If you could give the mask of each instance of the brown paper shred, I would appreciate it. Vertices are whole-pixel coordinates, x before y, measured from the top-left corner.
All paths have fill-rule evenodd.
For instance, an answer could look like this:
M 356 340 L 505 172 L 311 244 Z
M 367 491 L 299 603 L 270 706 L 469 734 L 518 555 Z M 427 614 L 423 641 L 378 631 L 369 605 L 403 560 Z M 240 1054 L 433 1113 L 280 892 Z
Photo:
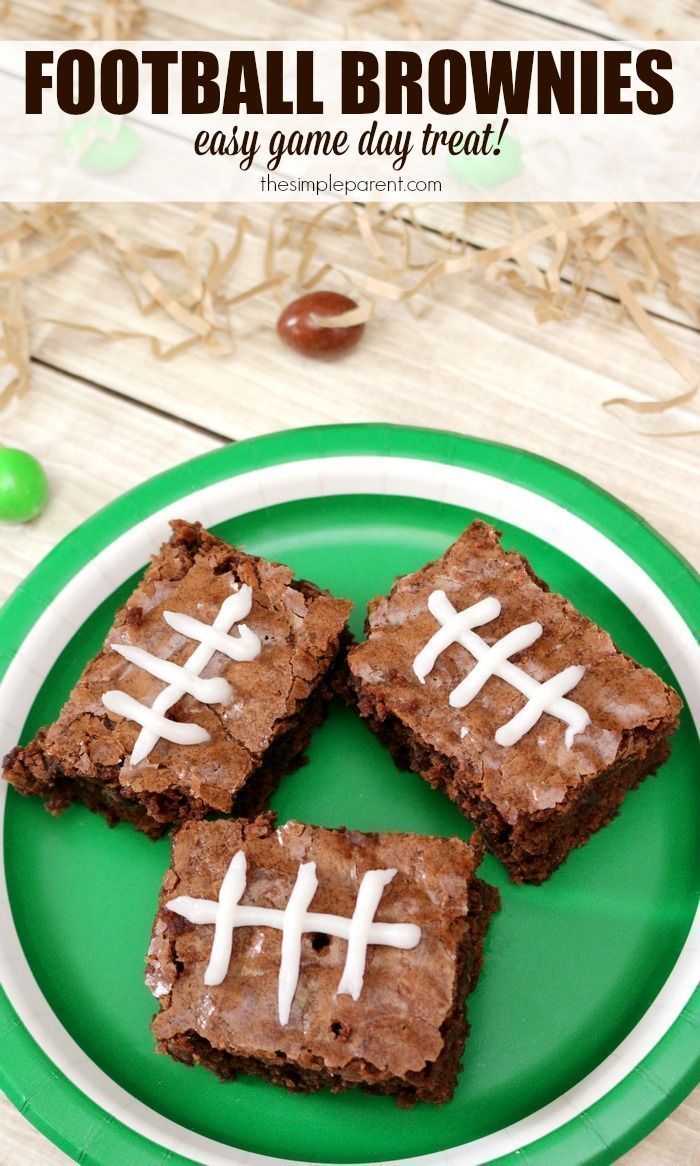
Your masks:
M 139 0 L 92 0 L 92 5 L 95 10 L 88 13 L 81 12 L 70 15 L 71 5 L 65 0 L 53 0 L 49 10 L 54 22 L 67 40 L 103 40 L 116 41 L 134 39 L 145 23 L 146 10 Z
M 687 307 L 692 319 L 695 315 L 693 297 L 680 291 L 680 277 L 672 257 L 674 239 L 665 239 L 659 234 L 655 208 L 616 205 L 610 203 L 578 208 L 545 203 L 533 208 L 546 222 L 524 230 L 517 209 L 507 208 L 514 232 L 510 242 L 478 251 L 465 243 L 458 255 L 448 258 L 440 257 L 423 266 L 417 281 L 405 281 L 413 265 L 405 260 L 400 279 L 386 260 L 386 246 L 379 243 L 379 236 L 387 235 L 392 212 L 380 217 L 368 208 L 354 209 L 360 235 L 370 256 L 381 268 L 381 274 L 367 273 L 360 287 L 372 297 L 407 302 L 419 295 L 428 293 L 441 278 L 485 270 L 487 278 L 502 280 L 518 290 L 537 293 L 536 317 L 540 322 L 576 315 L 583 309 L 593 271 L 604 273 L 619 303 L 619 310 L 629 315 L 653 346 L 692 385 L 690 391 L 660 402 L 651 402 L 642 412 L 659 413 L 690 401 L 696 390 L 697 373 L 683 353 L 653 325 L 651 317 L 637 299 L 635 285 L 649 294 L 665 288 L 669 301 Z M 639 277 L 624 281 L 624 292 L 616 275 L 618 268 L 608 257 L 619 251 L 626 251 L 639 266 Z M 528 257 L 528 250 L 545 242 L 551 249 L 551 258 L 543 270 Z M 306 229 L 306 255 L 312 243 L 314 228 L 322 232 L 328 224 L 315 214 Z M 573 264 L 573 271 L 564 283 L 563 271 Z M 448 240 L 440 238 L 440 245 L 454 241 L 454 235 Z M 327 207 L 322 218 L 328 219 Z
M 160 310 L 186 333 L 183 337 L 170 343 L 142 328 L 106 330 L 86 321 L 40 317 L 44 321 L 111 340 L 146 340 L 155 358 L 168 361 L 199 342 L 215 355 L 229 355 L 233 350 L 233 330 L 228 310 L 231 303 L 258 293 L 258 286 L 234 296 L 221 293 L 220 284 L 239 253 L 242 239 L 239 235 L 216 264 L 217 254 L 206 234 L 209 224 L 203 215 L 198 216 L 190 232 L 185 234 L 181 250 L 150 244 L 127 238 L 106 220 L 92 222 L 87 207 L 80 211 L 65 205 L 25 212 L 7 206 L 4 212 L 14 220 L 0 234 L 0 251 L 4 251 L 5 265 L 0 267 L 0 322 L 2 326 L 2 364 L 16 374 L 0 378 L 0 404 L 26 390 L 29 378 L 28 322 L 23 297 L 25 283 L 69 259 L 80 249 L 89 248 L 122 279 L 133 295 L 137 311 L 145 318 Z M 169 280 L 159 277 L 154 260 L 161 260 L 169 267 Z M 201 239 L 206 265 L 196 246 Z M 2 302 L 2 286 L 8 289 Z
M 595 5 L 605 11 L 614 22 L 631 31 L 643 40 L 669 39 L 669 34 L 661 28 L 655 28 L 637 16 L 628 12 L 615 0 L 591 0 Z
M 163 284 L 153 271 L 147 267 L 138 254 L 131 247 L 129 243 L 123 240 L 115 240 L 115 245 L 120 252 L 125 263 L 136 275 L 155 303 L 159 304 L 174 321 L 204 338 L 209 335 L 212 325 L 203 317 L 203 313 L 194 312 L 185 307 Z
M 370 319 L 373 313 L 373 306 L 370 300 L 354 308 L 334 316 L 312 316 L 314 325 L 321 328 L 349 327 L 365 323 Z
M 626 398 L 615 398 L 604 402 L 604 407 L 609 409 L 620 406 L 640 414 L 653 414 L 665 412 L 673 407 L 678 407 L 689 403 L 700 389 L 700 374 L 687 357 L 668 340 L 657 327 L 634 294 L 630 286 L 613 262 L 609 259 L 605 259 L 601 266 L 618 295 L 621 301 L 640 330 L 663 357 L 671 364 L 690 387 L 687 391 L 662 401 L 642 402 Z
M 407 0 L 367 0 L 350 10 L 346 39 L 364 39 L 375 34 L 365 18 L 385 14 L 394 17 L 393 27 L 387 27 L 383 20 L 378 34 L 390 39 L 431 40 L 441 41 L 457 39 L 462 32 L 466 37 L 469 32 L 465 19 L 473 5 L 473 0 L 443 0 L 430 6 L 424 3 L 420 5 L 422 12 L 420 18 Z M 298 0 L 286 0 L 291 4 L 296 4 Z
M 305 219 L 291 211 L 286 217 L 285 245 L 297 249 L 299 256 L 296 272 L 296 282 L 306 291 L 316 286 L 334 270 L 332 264 L 323 262 L 311 273 L 311 266 L 315 259 L 318 249 L 314 237 L 314 232 L 326 226 L 332 214 L 337 214 L 338 208 L 336 204 L 328 204 L 312 215 L 311 219 Z M 295 235 L 300 237 L 295 244 Z M 330 224 L 332 230 L 332 220 Z
M 662 294 L 696 326 L 699 316 L 697 298 L 683 282 L 680 249 L 700 246 L 700 233 L 673 234 L 664 228 L 658 209 L 642 204 L 539 204 L 466 206 L 461 224 L 441 231 L 438 206 L 328 204 L 318 208 L 301 203 L 260 212 L 268 224 L 256 270 L 246 263 L 247 283 L 241 287 L 241 258 L 247 255 L 251 238 L 260 239 L 260 219 L 226 206 L 204 205 L 188 221 L 181 210 L 161 208 L 158 215 L 172 214 L 167 244 L 146 235 L 146 223 L 129 208 L 49 204 L 30 210 L 8 206 L 0 214 L 0 334 L 4 372 L 0 372 L 0 404 L 28 390 L 30 335 L 37 320 L 28 317 L 24 290 L 59 265 L 75 263 L 84 251 L 120 280 L 134 298 L 134 328 L 105 329 L 94 322 L 54 317 L 45 321 L 109 341 L 131 340 L 147 344 L 155 359 L 168 361 L 199 345 L 214 357 L 233 353 L 236 329 L 252 317 L 246 304 L 260 298 L 261 308 L 252 312 L 253 327 L 273 327 L 275 314 L 268 297 L 290 299 L 317 286 L 337 287 L 359 302 L 354 312 L 323 321 L 325 326 L 345 326 L 370 320 L 380 301 L 422 319 L 428 311 L 439 311 L 444 280 L 469 278 L 501 283 L 510 293 L 531 296 L 538 323 L 568 319 L 585 312 L 592 285 L 609 293 L 611 317 L 622 327 L 630 319 L 688 387 L 664 401 L 644 402 L 623 399 L 605 403 L 620 418 L 661 413 L 689 402 L 698 389 L 698 372 L 669 336 L 659 329 L 642 297 Z M 491 238 L 497 228 L 495 213 L 502 215 L 505 229 L 494 246 L 476 244 L 479 216 L 487 213 Z
M 166 344 L 158 338 L 147 332 L 135 330 L 111 329 L 105 329 L 92 325 L 55 317 L 45 316 L 35 317 L 35 322 L 54 325 L 109 341 L 147 341 L 152 355 L 160 361 L 167 362 L 201 342 L 197 336 L 192 336 L 171 345 Z
M 366 208 L 356 205 L 353 208 L 360 236 L 368 250 L 375 260 L 385 263 L 387 262 L 386 254 L 379 241 L 372 227 L 369 215 Z
M 29 376 L 30 358 L 29 337 L 24 308 L 24 291 L 22 282 L 17 280 L 10 287 L 6 305 L 0 308 L 0 319 L 2 323 L 3 361 L 0 369 L 5 375 L 0 382 L 0 403 L 5 397 L 9 400 L 25 395 L 29 388 Z M 20 245 L 17 239 L 11 238 L 7 245 L 9 264 L 16 264 L 20 262 L 21 256 Z
M 250 222 L 245 216 L 241 216 L 238 221 L 234 241 L 228 249 L 222 254 L 216 244 L 212 242 L 212 259 L 207 278 L 207 287 L 210 294 L 215 294 L 221 284 L 226 278 L 238 259 L 241 251 L 245 234 L 250 228 Z
M 49 268 L 54 267 L 76 251 L 81 249 L 87 242 L 87 237 L 80 235 L 73 235 L 41 254 L 35 256 L 31 259 L 19 260 L 11 267 L 0 273 L 0 283 L 21 281 Z M 17 251 L 18 257 L 21 252 Z
M 351 17 L 361 17 L 372 14 L 378 11 L 387 9 L 397 16 L 402 30 L 410 39 L 415 40 L 425 39 L 425 35 L 422 24 L 415 15 L 406 0 L 369 0 L 352 10 Z

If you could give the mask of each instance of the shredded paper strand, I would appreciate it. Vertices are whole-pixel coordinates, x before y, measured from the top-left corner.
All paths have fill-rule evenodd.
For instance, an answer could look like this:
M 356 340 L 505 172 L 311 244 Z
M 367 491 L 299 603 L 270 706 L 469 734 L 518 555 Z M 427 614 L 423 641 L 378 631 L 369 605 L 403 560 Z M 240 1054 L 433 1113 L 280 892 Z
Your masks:
M 128 211 L 119 226 L 95 207 L 49 204 L 33 209 L 7 205 L 0 216 L 0 407 L 29 391 L 31 336 L 36 324 L 47 323 L 111 341 L 145 341 L 155 359 L 167 362 L 196 347 L 223 358 L 235 352 L 235 330 L 247 302 L 262 298 L 268 320 L 275 314 L 268 297 L 309 291 L 323 283 L 334 284 L 360 301 L 357 310 L 319 321 L 324 327 L 349 326 L 370 320 L 379 300 L 401 305 L 419 319 L 440 308 L 440 291 L 446 279 L 481 278 L 534 298 L 534 317 L 539 324 L 570 319 L 584 313 L 593 287 L 607 291 L 621 320 L 631 321 L 688 387 L 654 402 L 619 396 L 603 404 L 622 419 L 663 413 L 688 404 L 700 388 L 700 372 L 655 320 L 641 298 L 661 295 L 695 327 L 700 323 L 700 303 L 683 284 L 677 252 L 700 246 L 700 233 L 672 235 L 661 228 L 657 207 L 647 204 L 598 204 L 582 207 L 556 203 L 524 204 L 491 203 L 507 220 L 510 238 L 497 246 L 481 247 L 470 241 L 470 217 L 479 209 L 467 204 L 462 229 L 434 227 L 440 207 L 329 205 L 317 210 L 298 205 L 279 209 L 270 217 L 262 261 L 251 283 L 247 241 L 256 235 L 256 227 L 247 216 L 209 204 L 201 207 L 182 235 L 182 214 L 172 209 L 174 246 L 137 238 Z M 88 251 L 130 291 L 140 322 L 133 328 L 105 328 L 98 319 L 81 321 L 61 316 L 30 316 L 25 289 L 59 265 L 77 262 Z M 140 34 L 147 23 L 147 10 L 140 0 L 104 0 L 87 12 L 66 0 L 53 0 L 48 18 L 65 38 L 125 40 Z M 418 15 L 411 0 L 362 0 L 349 11 L 350 20 L 389 12 L 407 37 L 417 39 L 438 35 Z M 614 22 L 646 40 L 669 35 L 638 16 L 629 0 L 593 0 Z M 454 0 L 442 37 L 456 35 L 471 6 L 471 0 Z M 165 318 L 180 334 L 166 342 L 146 321 Z M 337 260 L 339 240 L 351 241 L 352 264 Z M 0 19 L 10 13 L 11 0 L 0 0 Z M 298 9 L 308 8 L 311 0 L 287 0 Z
M 554 204 L 489 204 L 503 214 L 511 233 L 506 242 L 483 248 L 469 241 L 471 208 L 466 207 L 464 227 L 443 233 L 432 225 L 439 207 L 329 205 L 317 210 L 301 205 L 278 209 L 270 216 L 262 256 L 253 261 L 249 253 L 259 254 L 260 227 L 231 207 L 202 206 L 183 233 L 183 212 L 173 209 L 172 246 L 136 237 L 128 209 L 55 204 L 29 209 L 6 204 L 0 217 L 0 318 L 4 375 L 0 380 L 0 405 L 27 392 L 30 379 L 30 336 L 39 321 L 112 340 L 145 340 L 155 358 L 166 362 L 199 345 L 217 357 L 233 354 L 241 307 L 249 300 L 296 294 L 326 282 L 335 283 L 360 301 L 357 310 L 324 320 L 324 326 L 347 326 L 369 320 L 380 300 L 402 305 L 420 317 L 427 310 L 440 311 L 440 289 L 448 279 L 477 278 L 504 283 L 514 291 L 534 297 L 537 322 L 569 319 L 584 312 L 595 274 L 603 279 L 617 311 L 622 311 L 688 387 L 662 400 L 641 401 L 621 396 L 604 404 L 618 415 L 657 414 L 688 404 L 700 388 L 700 372 L 654 319 L 641 297 L 661 294 L 695 326 L 700 318 L 698 303 L 683 284 L 677 258 L 680 248 L 698 248 L 700 234 L 671 235 L 661 228 L 657 208 L 643 204 L 596 204 L 581 206 Z M 60 265 L 77 262 L 89 251 L 130 290 L 140 322 L 135 328 L 104 328 L 98 319 L 81 321 L 58 315 L 29 318 L 24 289 Z M 181 335 L 167 343 L 146 322 L 159 317 L 168 319 Z M 352 265 L 336 258 L 339 242 L 351 241 Z M 266 317 L 274 322 L 275 308 L 265 300 Z

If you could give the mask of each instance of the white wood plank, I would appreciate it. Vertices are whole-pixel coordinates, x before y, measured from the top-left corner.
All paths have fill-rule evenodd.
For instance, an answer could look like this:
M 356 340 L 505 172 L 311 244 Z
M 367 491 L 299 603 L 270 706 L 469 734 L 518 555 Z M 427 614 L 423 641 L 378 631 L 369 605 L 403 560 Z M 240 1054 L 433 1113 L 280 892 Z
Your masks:
M 5 552 L 0 563 L 0 596 L 4 596 L 64 533 L 115 495 L 174 462 L 215 447 L 217 442 L 178 424 L 40 366 L 35 366 L 32 394 L 17 405 L 2 431 L 5 438 L 29 448 L 44 461 L 52 481 L 53 497 L 45 515 L 29 526 L 0 530 L 0 542 Z M 673 1166 L 692 1161 L 697 1143 L 700 1106 L 700 1091 L 696 1091 L 665 1123 L 623 1159 L 625 1166 Z M 0 1098 L 0 1166 L 57 1166 L 69 1160 L 39 1134 L 4 1098 Z M 109 481 L 104 473 L 106 444 L 111 448 Z M 682 483 L 676 483 L 676 490 L 682 494 Z
M 700 1088 L 641 1143 L 618 1160 L 620 1166 L 691 1166 L 697 1160 L 696 1153 L 700 1131 Z M 0 1166 L 65 1166 L 71 1160 L 47 1140 L 0 1094 Z
M 697 439 L 645 437 L 603 409 L 606 399 L 629 395 L 655 401 L 682 390 L 681 379 L 629 321 L 622 327 L 611 304 L 593 296 L 584 317 L 562 324 L 536 325 L 530 300 L 511 290 L 466 277 L 452 277 L 440 284 L 439 302 L 419 321 L 402 305 L 381 305 L 358 350 L 333 366 L 300 357 L 280 343 L 273 329 L 280 304 L 272 292 L 241 305 L 237 318 L 238 345 L 233 356 L 219 359 L 198 348 L 182 354 L 169 364 L 155 360 L 143 341 L 108 342 L 51 324 L 33 328 L 32 349 L 43 360 L 228 437 L 238 438 L 282 427 L 343 420 L 412 421 L 509 441 L 562 461 L 610 489 L 641 512 L 692 558 L 700 554 L 700 535 L 686 524 L 685 501 L 698 479 Z M 182 334 L 155 315 L 138 322 L 130 295 L 93 255 L 85 254 L 40 278 L 29 288 L 28 303 L 33 315 L 89 321 L 107 329 L 149 327 L 165 338 Z M 253 233 L 246 242 L 245 261 L 235 275 L 234 290 L 241 290 L 261 279 L 266 215 L 256 207 Z M 698 355 L 698 333 L 661 321 L 658 326 L 691 360 Z M 164 207 L 141 213 L 141 227 L 164 239 L 173 229 L 173 218 Z M 347 243 L 339 237 L 336 257 L 354 276 L 374 270 L 374 263 L 348 253 Z M 698 405 L 675 413 L 675 425 L 698 428 Z
M 697 1088 L 680 1107 L 640 1143 L 619 1160 L 621 1166 L 696 1166 L 698 1159 L 698 1147 L 700 1143 L 700 1088 Z
M 137 32 L 145 39 L 306 39 L 365 38 L 402 39 L 418 35 L 425 39 L 578 39 L 596 34 L 620 39 L 630 35 L 630 28 L 621 20 L 612 19 L 604 5 L 593 0 L 457 0 L 409 0 L 402 6 L 387 0 L 375 4 L 342 0 L 260 0 L 247 7 L 223 5 L 217 0 L 199 0 L 195 15 L 187 0 L 151 0 L 146 6 L 146 20 Z M 691 39 L 700 35 L 700 13 L 694 0 L 647 0 L 641 13 L 634 0 L 616 0 L 618 12 L 643 23 L 651 30 L 662 29 L 670 38 Z M 6 39 L 64 38 L 66 26 L 54 17 L 51 0 L 27 0 L 12 4 L 1 26 Z M 66 8 L 72 19 L 94 19 L 96 8 L 93 0 L 75 0 Z
M 114 497 L 142 481 L 144 477 L 217 446 L 217 442 L 173 421 L 165 420 L 136 405 L 112 397 L 51 370 L 34 365 L 32 395 L 15 406 L 9 415 L 3 415 L 2 440 L 29 450 L 43 462 L 50 480 L 52 496 L 45 513 L 31 524 L 15 527 L 0 525 L 0 598 L 1 602 L 63 535 Z M 0 1094 L 0 1166 L 60 1166 L 70 1160 L 47 1140 Z M 105 454 L 108 443 L 112 451 L 108 459 Z
M 635 0 L 574 0 L 515 0 L 502 0 L 510 7 L 536 11 L 541 16 L 554 21 L 565 22 L 599 35 L 623 39 L 636 29 L 636 36 L 650 35 L 663 31 L 669 39 L 697 39 L 700 22 L 700 14 L 695 0 L 647 0 L 642 6 Z M 611 16 L 612 10 L 619 14 L 618 19 Z
M 181 426 L 36 365 L 32 393 L 14 409 L 3 428 L 3 436 L 32 449 L 47 465 L 55 492 L 51 506 L 35 524 L 13 530 L 13 549 L 0 572 L 0 589 L 4 594 L 65 531 L 110 497 L 166 465 L 214 446 L 216 442 Z M 663 517 L 682 520 L 687 497 L 696 496 L 696 489 L 668 443 L 659 443 L 647 451 L 644 474 L 634 475 L 634 466 L 645 458 L 644 449 L 608 441 L 596 463 L 603 482 L 609 486 L 612 466 L 616 460 L 622 473 L 630 476 L 628 496 L 650 518 L 655 505 L 659 506 L 658 524 L 683 547 L 682 521 L 677 526 Z M 624 1159 L 626 1166 L 670 1166 L 692 1161 L 698 1138 L 698 1094 Z M 52 1166 L 66 1160 L 4 1102 L 0 1108 L 0 1162 L 5 1166 Z M 513 409 L 507 428 L 514 435 L 530 410 L 497 393 L 490 403 L 490 418 L 483 410 L 483 392 L 473 391 L 470 402 L 479 429 L 495 437 L 502 436 L 504 412 Z M 536 447 L 575 465 L 571 427 L 548 424 L 544 414 L 534 432 L 526 427 L 523 435 Z M 370 378 L 375 392 L 378 379 L 395 379 L 406 370 L 392 367 L 394 341 L 386 337 L 363 365 L 363 375 Z M 455 348 L 455 335 L 449 341 L 441 333 L 431 346 L 436 372 Z M 415 392 L 397 399 L 398 419 L 418 420 Z M 465 380 L 474 375 L 470 365 L 495 360 L 494 351 L 464 356 Z M 103 479 L 105 441 L 113 443 L 110 482 Z M 341 380 L 335 370 L 326 368 L 326 393 Z M 315 367 L 288 356 L 302 376 Z M 529 364 L 536 372 L 539 366 L 537 349 L 529 345 Z M 451 423 L 466 425 L 457 399 Z M 504 351 L 501 363 L 510 364 L 515 355 Z M 599 428 L 589 435 L 596 447 L 600 441 Z M 228 393 L 236 382 L 228 369 Z M 655 490 L 644 493 L 645 481 Z M 583 438 L 576 433 L 576 450 Z M 522 351 L 514 358 L 525 360 Z M 464 336 L 473 345 L 473 336 Z
M 52 497 L 44 513 L 31 523 L 14 526 L 0 523 L 0 603 L 55 544 L 75 526 L 111 500 L 153 474 L 217 446 L 219 442 L 180 423 L 158 417 L 146 409 L 114 397 L 51 370 L 34 365 L 31 395 L 18 403 L 2 420 L 2 443 L 27 449 L 43 463 L 49 479 Z
M 528 305 L 518 295 L 465 280 L 440 292 L 445 301 L 422 324 L 395 307 L 373 323 L 360 349 L 340 366 L 314 365 L 278 346 L 272 328 L 279 305 L 273 294 L 240 312 L 240 347 L 231 359 L 219 361 L 202 353 L 186 354 L 171 365 L 158 365 L 139 343 L 109 344 L 55 329 L 35 328 L 36 348 L 48 359 L 165 410 L 235 436 L 319 420 L 379 419 L 443 425 L 498 439 L 503 437 L 562 461 L 589 475 L 638 509 L 689 556 L 699 562 L 700 538 L 687 528 L 687 498 L 698 496 L 698 463 L 696 439 L 655 440 L 639 436 L 602 411 L 601 402 L 630 388 L 649 399 L 679 390 L 680 382 L 630 326 L 620 330 L 603 302 L 571 325 L 534 326 Z M 3 422 L 3 439 L 29 447 L 48 465 L 55 497 L 42 519 L 17 531 L 16 549 L 0 564 L 0 595 L 13 586 L 59 537 L 91 510 L 155 470 L 216 445 L 216 441 L 36 365 L 32 393 Z M 341 36 L 404 37 L 408 30 L 388 4 L 364 17 L 344 0 L 309 0 L 300 7 L 285 0 L 261 0 L 241 13 L 212 0 L 198 4 L 196 24 L 185 0 L 150 2 L 143 35 L 161 38 L 213 37 L 314 38 Z M 565 22 L 609 36 L 626 36 L 626 28 L 588 0 L 533 0 L 533 6 L 457 0 L 413 0 L 412 6 L 425 37 L 578 38 Z M 134 327 L 134 308 L 122 288 L 86 256 L 38 282 L 29 299 L 36 313 L 89 318 L 98 303 L 102 326 Z M 684 1166 L 696 1160 L 700 1126 L 700 1090 L 622 1160 L 626 1166 Z M 49 1166 L 67 1161 L 0 1098 L 0 1165 Z M 677 37 L 699 36 L 700 14 L 696 0 L 649 0 L 641 18 Z M 13 5 L 1 32 L 8 37 L 62 36 L 45 0 Z M 501 241 L 492 208 L 481 208 L 469 240 L 479 245 Z M 238 286 L 259 269 L 266 213 L 254 211 L 260 229 Z M 688 355 L 697 360 L 697 340 L 687 330 L 661 325 Z M 170 212 L 148 214 L 146 226 L 168 239 L 176 221 Z M 110 482 L 102 481 L 106 432 L 116 444 Z M 362 268 L 339 239 L 337 254 L 352 273 Z M 697 265 L 684 255 L 684 267 L 695 295 L 699 287 Z M 683 318 L 654 297 L 648 306 L 672 318 Z M 71 4 L 71 12 L 95 12 L 92 0 Z M 175 330 L 152 318 L 157 334 L 172 338 Z M 632 0 L 618 0 L 621 10 L 640 15 Z
M 578 40 L 583 34 L 531 12 L 503 6 L 490 0 L 446 0 L 438 6 L 431 0 L 412 0 L 406 6 L 415 19 L 402 18 L 390 1 L 363 12 L 371 5 L 337 0 L 318 1 L 264 0 L 237 10 L 213 0 L 200 0 L 193 18 L 193 7 L 184 0 L 156 0 L 147 5 L 145 22 L 138 30 L 139 37 L 162 40 L 217 39 L 407 39 L 418 32 L 425 39 L 440 39 L 464 36 L 472 40 L 503 38 L 523 39 L 570 37 Z M 3 35 L 8 39 L 28 39 L 32 37 L 65 37 L 64 28 L 51 13 L 49 0 L 27 0 L 21 4 L 13 4 L 3 23 Z M 88 0 L 78 0 L 70 6 L 71 17 L 87 20 L 94 15 L 94 5 Z
M 0 1166 L 68 1166 L 71 1160 L 61 1151 L 54 1146 L 21 1115 L 0 1091 Z
M 512 227 L 506 206 L 493 204 L 431 203 L 411 208 L 414 221 L 448 238 L 467 241 L 479 249 L 501 245 L 512 239 Z M 662 285 L 653 292 L 646 291 L 643 285 L 637 293 L 646 310 L 662 318 L 697 328 L 700 323 L 700 248 L 685 245 L 671 252 L 681 278 L 683 292 L 693 305 L 691 310 L 670 301 Z M 700 233 L 700 208 L 697 204 L 663 203 L 655 205 L 656 227 L 665 239 Z M 614 261 L 628 282 L 643 283 L 646 275 L 630 252 L 620 248 L 614 252 Z M 609 297 L 617 298 L 616 293 L 603 273 L 594 268 L 588 280 L 588 288 Z M 546 269 L 552 254 L 551 248 L 542 243 L 528 251 L 528 257 L 542 272 Z M 522 205 L 518 210 L 523 225 L 534 226 L 542 221 L 531 208 Z M 573 264 L 567 264 L 562 271 L 562 278 L 570 282 L 573 274 Z

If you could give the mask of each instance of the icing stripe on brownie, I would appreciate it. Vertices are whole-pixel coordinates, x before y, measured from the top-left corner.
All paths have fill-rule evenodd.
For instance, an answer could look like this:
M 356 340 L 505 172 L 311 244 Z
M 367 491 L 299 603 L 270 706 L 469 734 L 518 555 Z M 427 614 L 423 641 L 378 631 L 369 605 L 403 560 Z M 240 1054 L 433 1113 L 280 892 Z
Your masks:
M 239 636 L 229 635 L 232 626 L 248 615 L 252 607 L 252 588 L 244 584 L 224 600 L 212 626 L 184 614 L 165 611 L 162 618 L 178 633 L 200 642 L 184 666 L 159 659 L 143 649 L 131 645 L 111 644 L 111 648 L 137 667 L 166 682 L 167 686 L 156 698 L 150 708 L 120 690 L 111 690 L 103 694 L 102 701 L 107 709 L 142 725 L 130 759 L 131 766 L 135 766 L 147 758 L 160 738 L 182 745 L 201 744 L 211 739 L 209 733 L 199 725 L 176 723 L 164 716 L 187 692 L 202 703 L 224 703 L 231 698 L 232 688 L 224 678 L 202 679 L 201 674 L 217 651 L 236 661 L 250 661 L 259 655 L 262 645 L 259 637 L 242 623 L 239 627 Z
M 566 723 L 565 744 L 570 749 L 576 735 L 582 732 L 590 722 L 589 714 L 583 707 L 565 698 L 565 694 L 579 683 L 586 670 L 584 665 L 571 665 L 542 684 L 512 662 L 509 657 L 532 645 L 543 633 L 542 625 L 537 621 L 519 626 L 490 646 L 473 629 L 497 618 L 502 608 L 497 597 L 488 597 L 458 613 L 443 590 L 435 590 L 428 597 L 428 609 L 441 626 L 415 658 L 413 668 L 421 684 L 432 670 L 440 654 L 457 642 L 474 656 L 476 663 L 465 679 L 452 690 L 449 697 L 450 706 L 463 709 L 473 700 L 492 676 L 496 676 L 515 688 L 527 698 L 527 704 L 494 734 L 497 744 L 506 747 L 517 743 L 537 722 L 544 712 Z
M 315 862 L 301 864 L 285 910 L 239 904 L 246 885 L 246 858 L 243 851 L 238 851 L 231 861 L 220 888 L 218 902 L 181 896 L 167 902 L 165 907 L 195 924 L 214 924 L 215 929 L 209 963 L 204 974 L 204 983 L 209 986 L 219 985 L 225 979 L 231 957 L 233 932 L 236 927 L 267 926 L 282 931 L 281 957 L 278 984 L 278 1017 L 282 1027 L 287 1025 L 298 983 L 301 960 L 301 940 L 304 933 L 327 934 L 347 941 L 348 945 L 345 964 L 336 994 L 347 994 L 357 1001 L 362 993 L 368 945 L 380 945 L 409 950 L 417 946 L 421 938 L 421 928 L 411 923 L 377 923 L 374 919 L 383 891 L 396 875 L 396 869 L 367 871 L 361 881 L 352 918 L 330 914 L 312 913 L 307 911 L 318 885 Z

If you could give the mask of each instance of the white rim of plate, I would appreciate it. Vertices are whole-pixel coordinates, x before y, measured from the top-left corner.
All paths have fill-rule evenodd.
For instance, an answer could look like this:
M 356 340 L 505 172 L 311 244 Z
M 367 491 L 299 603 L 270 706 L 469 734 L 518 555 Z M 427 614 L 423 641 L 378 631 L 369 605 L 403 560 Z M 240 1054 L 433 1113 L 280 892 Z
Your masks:
M 168 520 L 177 517 L 212 525 L 266 507 L 307 498 L 351 494 L 399 495 L 446 503 L 482 512 L 516 525 L 545 540 L 597 576 L 630 609 L 654 639 L 681 683 L 695 724 L 700 727 L 700 644 L 661 589 L 628 554 L 587 522 L 531 490 L 483 472 L 439 462 L 392 456 L 339 456 L 284 463 L 230 477 L 186 495 L 139 522 L 105 548 L 66 584 L 28 633 L 0 684 L 0 757 L 14 746 L 45 676 L 86 617 L 147 561 L 154 548 L 169 536 Z M 232 1147 L 182 1127 L 136 1099 L 100 1069 L 64 1029 L 41 992 L 19 942 L 10 907 L 3 863 L 0 867 L 0 923 L 4 939 L 0 957 L 0 979 L 19 1018 L 56 1067 L 89 1098 L 122 1123 L 167 1150 L 191 1157 L 204 1166 L 273 1166 L 289 1161 Z M 428 1166 L 478 1166 L 527 1146 L 571 1121 L 617 1086 L 649 1053 L 675 1021 L 692 994 L 700 974 L 700 909 L 668 980 L 637 1025 L 607 1058 L 574 1087 L 526 1118 L 462 1146 L 398 1161 Z M 5 783 L 0 783 L 0 811 L 4 821 Z

